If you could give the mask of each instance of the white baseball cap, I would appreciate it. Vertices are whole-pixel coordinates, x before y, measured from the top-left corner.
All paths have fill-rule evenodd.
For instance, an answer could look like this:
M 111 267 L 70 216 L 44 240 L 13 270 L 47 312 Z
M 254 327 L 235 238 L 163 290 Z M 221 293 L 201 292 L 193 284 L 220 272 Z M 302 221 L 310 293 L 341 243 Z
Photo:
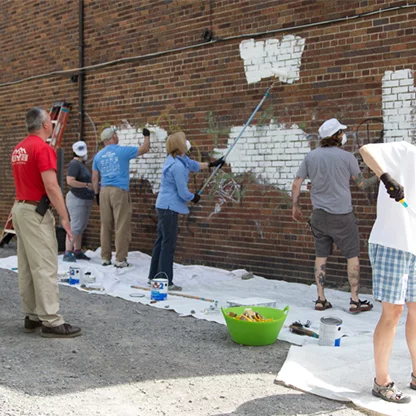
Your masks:
M 88 152 L 86 143 L 83 141 L 78 141 L 72 145 L 73 152 L 78 156 L 81 157 L 85 156 L 87 153 Z
M 344 130 L 348 127 L 340 123 L 337 119 L 333 118 L 324 122 L 320 127 L 318 131 L 320 138 L 323 139 L 329 137 L 330 137 L 336 133 L 340 130 Z

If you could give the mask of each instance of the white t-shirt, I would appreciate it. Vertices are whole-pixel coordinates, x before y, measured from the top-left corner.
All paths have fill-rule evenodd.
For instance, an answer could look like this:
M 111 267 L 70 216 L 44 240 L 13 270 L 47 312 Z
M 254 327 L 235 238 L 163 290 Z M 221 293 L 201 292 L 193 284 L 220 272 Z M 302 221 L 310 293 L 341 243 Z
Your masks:
M 373 227 L 368 242 L 409 252 L 416 255 L 416 220 L 402 204 L 389 197 L 384 184 L 380 182 L 377 204 L 377 217 Z M 384 171 L 390 174 L 392 178 L 404 187 L 405 200 L 416 214 L 416 146 L 404 141 L 397 142 L 368 145 L 370 152 L 380 164 Z

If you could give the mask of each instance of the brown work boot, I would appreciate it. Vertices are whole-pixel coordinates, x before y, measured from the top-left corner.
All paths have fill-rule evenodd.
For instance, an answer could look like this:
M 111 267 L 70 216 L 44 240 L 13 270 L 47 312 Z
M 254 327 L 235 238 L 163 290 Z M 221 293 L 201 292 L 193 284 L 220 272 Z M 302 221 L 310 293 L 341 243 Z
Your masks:
M 26 316 L 24 322 L 24 332 L 28 333 L 32 333 L 36 331 L 37 329 L 42 327 L 42 323 L 43 322 L 39 321 L 30 320 L 29 316 Z
M 47 327 L 42 324 L 41 334 L 39 334 L 43 337 L 52 338 L 71 338 L 76 337 L 82 335 L 82 330 L 78 327 L 72 326 L 69 324 L 65 323 L 55 327 Z

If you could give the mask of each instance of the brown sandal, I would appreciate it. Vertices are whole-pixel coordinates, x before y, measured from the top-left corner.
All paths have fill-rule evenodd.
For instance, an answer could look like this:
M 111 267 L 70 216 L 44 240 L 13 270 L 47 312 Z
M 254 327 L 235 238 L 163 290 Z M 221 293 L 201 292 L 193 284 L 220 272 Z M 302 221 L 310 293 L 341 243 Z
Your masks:
M 326 300 L 328 299 L 321 300 L 318 296 L 318 298 L 315 302 L 315 310 L 320 311 L 324 311 L 324 310 L 332 308 L 332 304 L 331 303 Z M 317 306 L 320 304 L 322 306 Z
M 353 314 L 362 312 L 369 311 L 373 308 L 373 304 L 366 300 L 361 301 L 360 298 L 357 302 L 350 299 L 350 307 L 349 312 Z M 353 305 L 356 307 L 351 307 L 351 305 Z
M 412 382 L 410 384 L 410 388 L 414 390 L 416 390 L 416 377 L 412 372 L 411 374 Z

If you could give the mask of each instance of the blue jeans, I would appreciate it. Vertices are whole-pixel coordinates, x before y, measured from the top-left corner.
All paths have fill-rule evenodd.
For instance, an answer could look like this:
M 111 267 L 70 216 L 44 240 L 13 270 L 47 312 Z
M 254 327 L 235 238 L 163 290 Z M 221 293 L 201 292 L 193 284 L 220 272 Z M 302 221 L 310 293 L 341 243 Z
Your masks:
M 166 276 L 162 274 L 157 277 L 162 278 L 168 278 L 168 284 L 173 285 L 173 264 L 178 232 L 178 213 L 167 209 L 156 209 L 158 218 L 158 222 L 157 231 L 158 231 L 157 238 L 154 244 L 149 275 L 149 279 L 153 279 L 159 272 L 164 272 Z

